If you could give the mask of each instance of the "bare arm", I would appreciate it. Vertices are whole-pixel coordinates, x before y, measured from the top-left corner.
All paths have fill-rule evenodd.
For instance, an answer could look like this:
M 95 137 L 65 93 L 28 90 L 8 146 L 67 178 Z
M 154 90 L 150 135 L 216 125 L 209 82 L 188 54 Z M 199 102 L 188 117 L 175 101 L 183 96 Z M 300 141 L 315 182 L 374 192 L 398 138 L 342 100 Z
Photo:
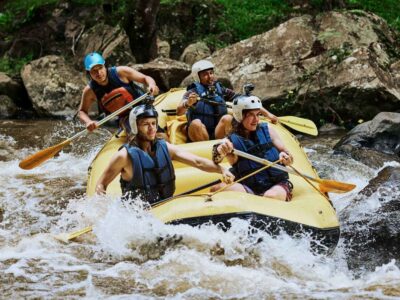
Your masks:
M 285 165 L 289 165 L 293 163 L 293 158 L 289 151 L 285 146 L 283 142 L 275 130 L 270 126 L 268 126 L 269 131 L 273 145 L 277 148 L 280 153 L 279 152 L 279 157 Z
M 96 185 L 96 194 L 105 194 L 107 187 L 115 178 L 117 176 L 121 173 L 125 173 L 124 175 L 126 176 L 126 172 L 125 170 L 126 166 L 130 163 L 127 152 L 125 148 L 123 148 L 116 153 L 111 159 L 109 164 L 102 174 L 98 181 Z
M 278 122 L 278 118 L 273 114 L 271 113 L 266 109 L 262 107 L 261 110 L 261 114 L 265 117 L 271 120 L 273 124 L 276 124 Z
M 85 124 L 86 128 L 90 131 L 92 131 L 97 128 L 96 123 L 95 121 L 91 120 L 91 119 L 88 114 L 90 108 L 93 103 L 97 101 L 96 96 L 92 89 L 88 86 L 86 86 L 83 91 L 81 101 L 78 112 L 79 120 L 80 118 L 81 122 Z
M 148 90 L 152 95 L 156 95 L 159 93 L 159 89 L 156 84 L 153 78 L 135 70 L 133 68 L 125 66 L 118 66 L 117 69 L 118 74 L 121 80 L 127 83 L 134 81 L 147 85 L 148 89 Z
M 177 107 L 176 113 L 178 117 L 179 116 L 185 114 L 188 108 L 196 103 L 199 97 L 199 95 L 192 90 L 188 90 L 184 95 L 181 101 Z
M 215 164 L 214 162 L 208 159 L 198 156 L 186 151 L 180 149 L 176 146 L 168 143 L 168 150 L 171 158 L 183 163 L 207 172 L 211 172 L 218 173 L 222 174 L 224 182 L 228 183 L 233 182 L 234 176 L 228 169 L 220 165 Z

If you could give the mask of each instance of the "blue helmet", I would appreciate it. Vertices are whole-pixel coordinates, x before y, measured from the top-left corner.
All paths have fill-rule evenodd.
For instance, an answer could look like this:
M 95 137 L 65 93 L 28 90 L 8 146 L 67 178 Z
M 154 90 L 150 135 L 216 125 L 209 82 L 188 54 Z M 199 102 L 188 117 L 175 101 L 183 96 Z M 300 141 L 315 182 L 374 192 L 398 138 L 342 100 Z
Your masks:
M 100 54 L 96 52 L 93 52 L 86 55 L 84 61 L 84 65 L 86 70 L 89 71 L 96 65 L 104 65 L 105 63 L 105 59 Z

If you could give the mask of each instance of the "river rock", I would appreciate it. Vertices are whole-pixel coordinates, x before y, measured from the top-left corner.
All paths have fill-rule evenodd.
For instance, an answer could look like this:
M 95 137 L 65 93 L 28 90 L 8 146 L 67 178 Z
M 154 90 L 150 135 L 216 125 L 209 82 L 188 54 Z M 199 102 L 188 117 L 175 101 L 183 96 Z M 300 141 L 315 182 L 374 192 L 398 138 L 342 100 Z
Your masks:
M 147 75 L 152 77 L 156 82 L 159 88 L 163 91 L 167 91 L 171 88 L 178 87 L 181 82 L 191 71 L 190 66 L 182 62 L 166 58 L 158 58 L 148 63 L 132 65 L 133 68 Z
M 37 113 L 41 116 L 59 116 L 74 115 L 78 108 L 81 98 L 81 94 L 86 82 L 82 74 L 74 69 L 71 65 L 67 63 L 63 57 L 50 55 L 31 62 L 25 66 L 21 72 L 21 76 L 30 98 Z
M 0 95 L 0 118 L 10 118 L 14 116 L 17 112 L 18 109 L 13 100 L 6 95 Z
M 365 267 L 372 270 L 376 267 L 389 262 L 393 259 L 400 260 L 400 167 L 385 167 L 369 183 L 352 201 L 340 214 L 339 218 L 341 225 L 341 236 L 345 243 L 349 266 L 352 268 L 361 268 Z
M 372 120 L 358 125 L 345 135 L 334 147 L 335 151 L 343 152 L 348 154 L 355 159 L 360 161 L 367 165 L 377 168 L 382 166 L 385 161 L 396 161 L 400 162 L 400 113 L 381 112 Z
M 299 114 L 317 121 L 321 118 L 338 123 L 356 122 L 360 119 L 370 119 L 382 111 L 399 111 L 400 103 L 400 87 L 397 81 L 397 70 L 390 68 L 390 63 L 398 58 L 390 56 L 397 47 L 395 35 L 389 28 L 384 20 L 373 14 L 361 12 L 342 12 L 330 11 L 315 17 L 308 15 L 293 18 L 269 31 L 242 41 L 213 53 L 211 57 L 220 73 L 229 77 L 235 89 L 239 91 L 244 83 L 251 82 L 256 85 L 255 94 L 272 104 L 271 110 L 276 113 Z
M 198 43 L 191 44 L 185 48 L 180 58 L 180 60 L 190 65 L 191 66 L 197 61 L 205 58 L 211 55 L 211 52 L 207 45 L 203 42 L 196 42 Z

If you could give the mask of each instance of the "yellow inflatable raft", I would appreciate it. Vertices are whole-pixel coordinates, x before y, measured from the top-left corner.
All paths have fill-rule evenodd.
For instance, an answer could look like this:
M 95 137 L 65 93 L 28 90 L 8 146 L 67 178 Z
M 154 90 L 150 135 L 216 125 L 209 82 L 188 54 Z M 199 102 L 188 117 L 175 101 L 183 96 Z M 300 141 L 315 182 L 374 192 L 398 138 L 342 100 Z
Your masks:
M 335 210 L 326 195 L 318 191 L 317 184 L 313 187 L 301 177 L 290 174 L 290 179 L 294 185 L 292 201 L 288 202 L 281 201 L 244 193 L 222 191 L 212 196 L 207 195 L 208 189 L 204 189 L 192 194 L 173 198 L 158 202 L 150 209 L 154 216 L 166 223 L 175 224 L 188 224 L 196 226 L 210 221 L 223 224 L 229 228 L 229 220 L 236 217 L 248 219 L 254 227 L 274 233 L 279 232 L 282 228 L 290 234 L 305 232 L 311 233 L 329 251 L 335 248 L 338 241 L 340 233 L 339 225 Z M 159 114 L 159 125 L 168 129 L 168 133 L 171 141 L 177 144 L 185 140 L 184 127 L 185 122 L 176 118 L 173 113 L 185 90 L 178 88 L 156 98 L 155 106 Z M 176 174 L 176 195 L 214 181 L 220 178 L 220 174 L 207 173 L 174 161 L 174 166 Z M 109 162 L 111 157 L 126 141 L 126 137 L 123 133 L 120 137 L 114 136 L 99 152 L 89 167 L 87 190 L 87 195 L 94 195 L 96 182 Z M 274 127 L 294 157 L 294 167 L 306 175 L 318 178 L 318 176 L 296 138 L 281 125 L 268 124 Z M 178 146 L 203 157 L 211 158 L 211 148 L 215 141 L 182 144 Z M 107 187 L 107 194 L 114 195 L 120 195 L 121 191 L 118 177 Z

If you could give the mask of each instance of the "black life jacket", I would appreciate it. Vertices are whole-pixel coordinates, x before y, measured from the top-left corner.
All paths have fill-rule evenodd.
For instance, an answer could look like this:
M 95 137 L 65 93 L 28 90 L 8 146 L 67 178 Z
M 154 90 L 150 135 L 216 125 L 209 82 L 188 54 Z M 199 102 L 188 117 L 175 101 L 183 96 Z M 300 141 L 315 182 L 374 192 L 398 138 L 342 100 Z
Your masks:
M 124 195 L 128 193 L 134 197 L 140 196 L 151 204 L 163 199 L 170 197 L 175 193 L 175 174 L 171 159 L 168 150 L 166 142 L 161 139 L 156 141 L 153 147 L 155 147 L 155 153 L 154 157 L 150 156 L 149 154 L 138 147 L 126 144 L 124 146 L 128 152 L 132 162 L 133 172 L 133 178 L 128 182 L 121 178 L 120 182 L 122 191 Z
M 187 90 L 194 89 L 201 99 L 197 102 L 195 106 L 188 108 L 186 115 L 188 120 L 188 124 L 195 119 L 200 119 L 205 126 L 210 137 L 214 137 L 215 128 L 222 117 L 227 114 L 227 110 L 223 96 L 223 90 L 221 84 L 218 82 L 215 83 L 216 92 L 211 95 L 209 94 L 207 89 L 202 83 L 196 82 L 189 86 L 188 86 Z M 209 100 L 216 103 L 211 103 L 206 100 Z
M 123 82 L 119 77 L 115 66 L 107 69 L 108 84 L 104 86 L 100 85 L 95 80 L 90 80 L 89 86 L 95 93 L 100 111 L 109 114 L 124 106 L 126 104 L 130 102 L 144 94 L 143 90 L 139 86 L 132 82 L 128 83 Z M 128 109 L 127 111 L 120 114 L 120 116 L 124 116 L 130 113 Z
M 234 148 L 261 158 L 274 162 L 279 159 L 279 152 L 272 142 L 268 128 L 268 124 L 264 123 L 260 123 L 255 133 L 254 138 L 255 141 L 245 138 L 234 133 L 228 137 L 232 141 Z M 287 172 L 270 167 L 242 181 L 242 183 L 249 187 L 257 194 L 263 193 L 274 185 L 289 178 Z M 261 168 L 263 165 L 260 164 L 251 160 L 239 157 L 237 162 L 233 166 L 233 173 L 239 178 L 243 177 L 257 169 Z

